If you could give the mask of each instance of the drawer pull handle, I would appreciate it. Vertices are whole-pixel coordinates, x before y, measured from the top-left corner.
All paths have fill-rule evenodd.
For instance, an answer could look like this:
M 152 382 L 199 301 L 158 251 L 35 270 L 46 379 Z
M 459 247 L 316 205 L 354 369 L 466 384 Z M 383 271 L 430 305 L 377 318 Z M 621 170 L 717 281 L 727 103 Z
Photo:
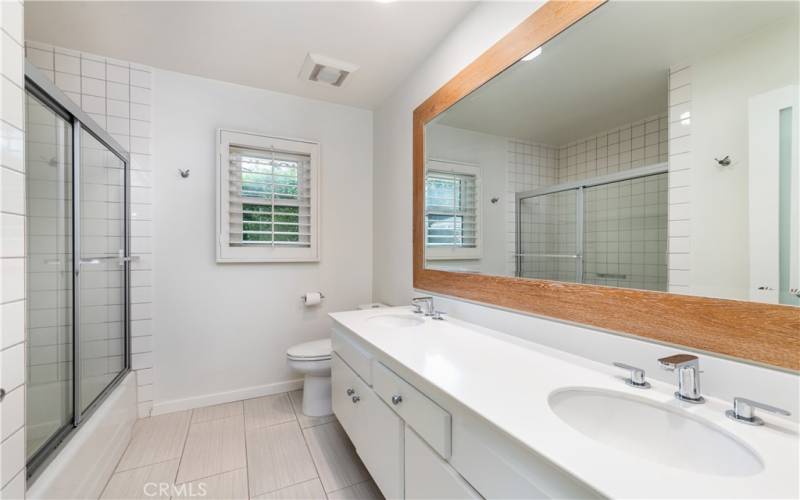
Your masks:
M 352 395 L 352 401 L 354 404 L 359 402 L 360 401 L 360 397 L 358 395 L 354 395 L 353 397 Z
M 352 396 L 355 392 L 354 389 L 350 388 L 349 387 L 346 391 L 346 393 L 348 396 Z
M 403 400 L 402 396 L 400 395 L 395 395 L 393 396 L 392 396 L 391 400 L 394 405 L 396 405 L 400 404 Z

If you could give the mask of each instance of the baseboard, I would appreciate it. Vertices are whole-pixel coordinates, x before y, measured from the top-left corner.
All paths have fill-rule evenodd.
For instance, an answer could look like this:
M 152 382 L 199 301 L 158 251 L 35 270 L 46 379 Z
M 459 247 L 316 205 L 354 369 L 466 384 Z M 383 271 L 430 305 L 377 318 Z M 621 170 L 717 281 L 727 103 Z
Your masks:
M 154 403 L 151 412 L 153 416 L 179 411 L 183 411 L 207 406 L 254 398 L 286 392 L 301 389 L 303 385 L 303 379 L 297 379 L 264 385 L 248 387 L 231 391 L 215 393 Z

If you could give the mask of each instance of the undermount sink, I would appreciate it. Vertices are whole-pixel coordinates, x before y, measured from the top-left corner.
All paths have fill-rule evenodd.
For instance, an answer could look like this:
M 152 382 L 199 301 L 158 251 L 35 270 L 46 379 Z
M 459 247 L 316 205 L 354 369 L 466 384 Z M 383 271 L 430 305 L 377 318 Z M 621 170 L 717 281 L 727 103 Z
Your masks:
M 570 388 L 555 391 L 548 397 L 548 403 L 557 416 L 577 431 L 603 444 L 648 460 L 698 473 L 729 476 L 748 476 L 760 472 L 764 466 L 760 458 L 743 443 L 720 428 L 711 423 L 673 407 L 617 392 L 586 388 Z
M 367 322 L 386 327 L 411 327 L 421 325 L 424 321 L 422 318 L 414 316 L 397 314 L 388 314 L 371 317 L 367 321 Z

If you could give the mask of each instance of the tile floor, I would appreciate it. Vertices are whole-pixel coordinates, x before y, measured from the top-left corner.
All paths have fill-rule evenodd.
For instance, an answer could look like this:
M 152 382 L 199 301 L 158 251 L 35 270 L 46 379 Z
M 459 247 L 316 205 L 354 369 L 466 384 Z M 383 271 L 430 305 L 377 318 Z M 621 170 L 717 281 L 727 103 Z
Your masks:
M 302 390 L 137 420 L 131 441 L 100 498 L 105 499 L 199 498 L 208 499 L 383 499 L 335 417 L 307 417 L 301 413 Z

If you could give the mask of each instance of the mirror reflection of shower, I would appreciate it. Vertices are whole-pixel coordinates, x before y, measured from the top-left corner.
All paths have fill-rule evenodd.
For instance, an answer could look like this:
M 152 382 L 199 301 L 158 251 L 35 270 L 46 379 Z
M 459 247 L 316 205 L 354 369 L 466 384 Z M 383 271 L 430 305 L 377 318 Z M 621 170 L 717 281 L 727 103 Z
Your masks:
M 523 192 L 516 193 L 517 204 L 516 243 L 516 276 L 520 277 L 663 291 L 667 291 L 667 164 L 662 163 L 654 165 Z

